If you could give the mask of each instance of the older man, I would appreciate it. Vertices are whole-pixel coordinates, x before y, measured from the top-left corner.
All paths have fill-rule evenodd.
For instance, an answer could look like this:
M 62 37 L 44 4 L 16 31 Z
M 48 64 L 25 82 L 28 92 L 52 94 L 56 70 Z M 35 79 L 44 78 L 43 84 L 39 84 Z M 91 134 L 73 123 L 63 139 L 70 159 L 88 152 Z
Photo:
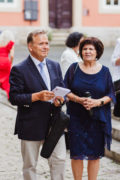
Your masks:
M 18 138 L 21 139 L 21 149 L 23 160 L 23 172 L 24 180 L 36 180 L 36 167 L 38 159 L 39 151 L 41 144 L 42 144 L 46 134 L 50 117 L 52 104 L 51 104 L 50 100 L 54 98 L 54 94 L 51 90 L 57 86 L 63 86 L 63 82 L 62 77 L 60 66 L 58 63 L 48 59 L 47 57 L 49 49 L 48 37 L 44 31 L 34 31 L 28 34 L 27 43 L 30 54 L 24 61 L 17 65 L 12 68 L 10 78 L 10 101 L 13 105 L 17 105 L 18 107 L 15 130 L 15 134 L 18 134 Z M 48 162 L 49 162 L 51 177 L 52 180 L 64 180 L 64 174 L 66 153 L 64 135 L 60 139 L 53 152 Z M 57 107 L 60 102 L 64 100 L 59 96 L 59 102 L 56 98 L 54 103 Z

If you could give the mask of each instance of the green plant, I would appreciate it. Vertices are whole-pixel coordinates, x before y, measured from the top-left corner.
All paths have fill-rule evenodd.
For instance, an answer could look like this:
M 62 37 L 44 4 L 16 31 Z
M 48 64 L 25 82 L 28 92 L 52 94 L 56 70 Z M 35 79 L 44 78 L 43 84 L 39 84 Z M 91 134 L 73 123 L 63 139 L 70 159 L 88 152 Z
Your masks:
M 48 40 L 51 41 L 52 41 L 53 35 L 51 30 L 49 33 L 48 31 Z

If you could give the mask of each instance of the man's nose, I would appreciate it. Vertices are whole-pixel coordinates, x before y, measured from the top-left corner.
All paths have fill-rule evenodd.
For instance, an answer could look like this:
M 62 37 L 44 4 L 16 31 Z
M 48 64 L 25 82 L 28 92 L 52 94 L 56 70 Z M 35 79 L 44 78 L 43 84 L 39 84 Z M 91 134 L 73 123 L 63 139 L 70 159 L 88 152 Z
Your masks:
M 45 44 L 44 43 L 43 48 L 48 48 L 48 46 L 49 45 Z

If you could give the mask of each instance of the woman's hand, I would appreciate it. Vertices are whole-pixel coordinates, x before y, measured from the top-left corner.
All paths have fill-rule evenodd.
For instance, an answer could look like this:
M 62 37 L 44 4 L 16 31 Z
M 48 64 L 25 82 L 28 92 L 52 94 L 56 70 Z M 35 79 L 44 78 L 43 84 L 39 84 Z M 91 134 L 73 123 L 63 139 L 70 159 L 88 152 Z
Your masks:
M 72 101 L 76 103 L 78 103 L 84 106 L 86 110 L 89 110 L 94 107 L 98 107 L 101 106 L 101 102 L 105 102 L 103 103 L 106 104 L 110 102 L 111 102 L 112 99 L 108 96 L 105 96 L 99 99 L 95 99 L 86 97 L 80 97 L 72 93 L 69 93 L 67 96 L 68 100 Z
M 84 107 L 88 110 L 92 109 L 91 108 L 100 106 L 101 102 L 101 100 L 99 99 L 85 98 L 83 104 Z

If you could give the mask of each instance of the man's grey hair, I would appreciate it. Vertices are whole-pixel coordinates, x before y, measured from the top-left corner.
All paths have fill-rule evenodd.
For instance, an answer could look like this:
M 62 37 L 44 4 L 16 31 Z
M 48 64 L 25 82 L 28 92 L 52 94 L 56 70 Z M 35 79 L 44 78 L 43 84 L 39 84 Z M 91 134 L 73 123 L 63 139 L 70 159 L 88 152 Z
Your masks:
M 27 37 L 27 44 L 31 42 L 33 42 L 33 37 L 39 34 L 46 34 L 47 36 L 47 32 L 44 30 L 35 30 L 31 32 L 30 32 Z

